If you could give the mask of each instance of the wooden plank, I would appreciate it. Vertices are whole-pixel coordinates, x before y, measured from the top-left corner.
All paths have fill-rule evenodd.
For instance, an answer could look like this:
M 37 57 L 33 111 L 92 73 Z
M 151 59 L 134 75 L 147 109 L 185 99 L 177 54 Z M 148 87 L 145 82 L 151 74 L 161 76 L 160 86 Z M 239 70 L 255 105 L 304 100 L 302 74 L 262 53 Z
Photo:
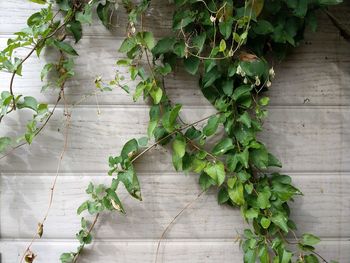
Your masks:
M 350 83 L 350 50 L 347 43 L 336 37 L 336 39 L 322 39 L 316 40 L 311 44 L 303 45 L 299 48 L 282 63 L 276 66 L 276 78 L 269 93 L 272 105 L 350 105 L 350 91 L 348 83 Z M 76 74 L 66 87 L 66 95 L 68 103 L 79 101 L 86 95 L 96 92 L 94 81 L 97 76 L 101 75 L 106 81 L 113 78 L 116 70 L 128 77 L 127 68 L 116 66 L 115 62 L 123 56 L 117 52 L 123 38 L 105 39 L 88 37 L 83 39 L 77 46 L 77 50 L 80 55 L 76 60 L 75 68 Z M 40 72 L 45 63 L 55 61 L 56 56 L 48 51 L 40 61 L 34 56 L 28 60 L 23 69 L 23 77 L 16 76 L 14 84 L 15 92 L 33 96 L 42 102 L 55 103 L 58 90 L 52 89 L 42 93 L 41 88 L 46 82 L 40 82 Z M 179 66 L 174 74 L 170 74 L 165 81 L 166 90 L 172 101 L 182 103 L 186 105 L 209 105 L 199 89 L 197 78 L 189 75 Z M 117 105 L 133 104 L 131 96 L 117 86 L 113 92 L 98 93 L 98 103 L 103 104 Z M 7 73 L 0 73 L 0 81 L 4 84 L 0 87 L 0 91 L 8 89 L 8 85 L 11 75 Z M 96 96 L 89 96 L 80 103 L 84 105 L 88 104 L 92 105 L 96 104 Z M 127 78 L 124 83 L 128 83 L 133 94 L 136 82 L 131 81 Z M 1 47 L 5 47 L 6 38 L 0 38 Z M 26 54 L 29 50 L 22 50 L 19 54 Z M 143 104 L 142 99 L 137 104 Z
M 217 241 L 205 240 L 207 241 L 184 240 L 179 241 L 167 241 L 162 244 L 158 258 L 158 263 L 173 263 L 177 262 L 190 263 L 234 262 L 242 262 L 242 253 L 237 244 L 230 240 Z M 129 263 L 140 262 L 141 257 L 143 263 L 153 263 L 155 259 L 155 254 L 157 243 L 154 241 L 131 241 L 126 242 L 110 241 L 96 242 L 91 246 L 87 246 L 78 262 L 106 262 Z M 57 240 L 40 242 L 33 244 L 33 251 L 38 255 L 34 262 L 41 263 L 56 263 L 61 253 L 74 250 L 78 244 L 67 240 Z M 324 240 L 318 247 L 318 251 L 327 259 L 335 259 L 341 262 L 347 262 L 350 257 L 350 241 L 342 241 Z M 0 246 L 1 256 L 4 263 L 14 262 L 18 262 L 23 251 L 27 243 L 24 241 L 1 241 Z
M 139 177 L 142 188 L 143 202 L 139 201 L 130 197 L 122 187 L 119 192 L 128 216 L 123 216 L 116 213 L 103 215 L 98 225 L 97 239 L 138 239 L 142 238 L 153 239 L 160 237 L 163 231 L 181 209 L 194 200 L 201 191 L 198 184 L 198 176 L 194 175 L 171 174 L 157 173 L 148 174 L 140 173 Z M 348 222 L 350 215 L 350 173 L 314 174 L 292 174 L 294 182 L 303 192 L 305 196 L 295 198 L 295 203 L 291 204 L 292 216 L 299 228 L 298 234 L 310 232 L 323 237 L 332 238 L 349 237 L 350 233 Z M 1 210 L 0 221 L 1 237 L 10 239 L 15 238 L 30 238 L 35 230 L 37 223 L 43 215 L 48 204 L 49 190 L 53 180 L 53 174 L 32 174 L 3 174 L 0 178 L 1 182 L 0 205 Z M 225 238 L 233 238 L 247 226 L 242 219 L 239 210 L 217 204 L 216 192 L 214 189 L 204 195 L 189 208 L 177 221 L 166 236 L 173 239 L 202 238 L 220 239 Z M 62 174 L 58 182 L 54 201 L 50 215 L 44 229 L 44 238 L 73 238 L 80 225 L 80 220 L 76 213 L 77 207 L 88 198 L 85 192 L 88 182 L 110 184 L 111 177 L 101 174 Z
M 350 80 L 350 64 L 348 43 L 343 40 L 332 24 L 325 16 L 321 14 L 320 18 L 319 33 L 307 32 L 305 41 L 283 63 L 276 66 L 276 78 L 269 94 L 272 105 L 350 105 L 350 89 L 348 88 Z M 68 83 L 66 91 L 67 97 L 70 102 L 80 100 L 83 96 L 94 92 L 94 78 L 100 74 L 106 79 L 111 79 L 116 69 L 126 74 L 126 68 L 115 67 L 115 61 L 121 56 L 117 52 L 124 34 L 117 32 L 112 36 L 100 25 L 91 27 L 91 32 L 78 44 L 77 49 L 81 57 L 77 58 L 76 69 L 77 73 L 73 80 Z M 170 98 L 174 101 L 190 105 L 208 105 L 197 86 L 197 79 L 178 69 L 175 75 L 170 75 L 165 82 Z M 42 84 L 39 79 L 39 72 L 46 61 L 52 61 L 53 56 L 48 52 L 42 62 L 35 58 L 29 59 L 23 71 L 24 78 L 16 78 L 14 88 L 24 94 L 36 96 L 40 101 L 52 103 L 56 100 L 56 92 L 40 93 Z M 40 6 L 29 2 L 23 3 L 19 0 L 0 3 L 0 32 L 5 33 L 12 28 L 23 24 L 25 18 L 34 6 Z M 100 104 L 132 104 L 131 97 L 118 87 L 114 92 L 101 94 L 97 97 Z M 159 32 L 159 26 L 167 26 L 166 18 L 170 18 L 171 8 L 160 0 L 156 0 L 150 12 L 163 22 L 161 23 L 154 22 L 154 32 Z M 350 10 L 350 5 L 334 10 L 344 21 L 344 15 Z M 0 83 L 9 83 L 10 74 L 0 73 Z M 82 104 L 96 104 L 96 96 L 91 96 L 82 102 Z M 7 36 L 1 35 L 0 47 L 5 47 Z M 1 85 L 0 90 L 6 90 L 8 85 Z M 8 19 L 8 14 L 15 14 L 13 19 Z M 165 33 L 169 34 L 168 28 Z
M 27 19 L 31 14 L 40 10 L 41 6 L 28 1 L 24 2 L 21 0 L 13 0 L 10 2 L 6 2 L 2 1 L 0 4 L 0 34 L 11 34 L 25 27 Z M 166 4 L 164 4 L 164 0 L 152 0 L 151 5 L 144 19 L 144 27 L 146 30 L 150 27 L 158 35 L 168 35 L 171 30 L 174 5 L 168 0 Z M 122 7 L 120 7 L 114 14 L 112 22 L 113 26 L 111 31 L 106 30 L 97 19 L 97 15 L 94 13 L 94 23 L 90 26 L 86 26 L 84 29 L 84 34 L 96 36 L 108 36 L 120 34 L 124 34 L 127 21 L 127 17 Z M 334 35 L 338 33 L 327 17 L 319 11 L 319 30 L 322 32 L 327 32 Z M 342 5 L 331 8 L 332 12 L 337 15 L 342 22 L 348 23 L 348 17 L 347 13 L 350 7 L 349 3 L 345 1 Z
M 265 125 L 265 130 L 260 139 L 268 144 L 271 152 L 280 158 L 286 171 L 350 171 L 350 154 L 348 150 L 350 145 L 350 119 L 349 108 L 343 107 L 311 107 L 271 107 L 269 117 Z M 115 108 L 103 107 L 99 115 L 96 108 L 75 108 L 72 113 L 68 147 L 61 166 L 61 171 L 106 171 L 108 167 L 107 160 L 110 155 L 118 155 L 123 144 L 133 137 L 138 138 L 145 136 L 148 116 L 148 109 L 143 107 L 122 107 Z M 64 129 L 64 119 L 62 109 L 58 109 L 45 129 L 31 146 L 24 146 L 5 158 L 0 160 L 0 167 L 3 172 L 10 171 L 16 172 L 25 171 L 56 171 L 57 161 L 63 147 Z M 170 153 L 167 148 L 157 147 L 138 161 L 136 165 L 143 172 L 155 172 L 154 162 L 157 162 L 157 171 L 162 172 L 173 171 Z M 14 113 L 4 120 L 0 136 L 7 135 L 14 135 L 25 128 L 24 122 L 26 117 L 22 115 L 18 116 Z M 214 113 L 211 108 L 185 107 L 182 113 L 183 119 L 189 123 Z

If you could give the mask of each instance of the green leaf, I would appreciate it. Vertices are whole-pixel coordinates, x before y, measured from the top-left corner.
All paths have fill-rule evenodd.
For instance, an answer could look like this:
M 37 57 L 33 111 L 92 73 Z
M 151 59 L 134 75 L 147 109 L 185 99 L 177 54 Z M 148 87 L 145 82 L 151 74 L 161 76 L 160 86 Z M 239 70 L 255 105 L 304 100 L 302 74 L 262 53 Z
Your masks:
M 119 52 L 124 53 L 126 53 L 130 51 L 138 45 L 135 38 L 133 37 L 128 38 L 124 39 L 124 40 L 119 49 Z
M 304 258 L 304 262 L 307 263 L 319 263 L 319 262 L 318 258 L 314 255 L 310 254 L 311 255 L 306 255 Z
M 281 263 L 290 263 L 290 261 L 293 255 L 292 253 L 286 250 L 284 250 L 282 256 Z
M 254 249 L 247 249 L 249 250 L 245 251 L 244 256 L 244 263 L 256 263 L 256 250 Z
M 272 24 L 268 21 L 267 20 L 259 19 L 256 24 L 253 28 L 253 31 L 257 34 L 261 35 L 265 35 L 273 32 L 274 28 Z
M 204 171 L 206 173 L 216 182 L 218 186 L 222 185 L 223 181 L 224 183 L 225 177 L 226 175 L 224 166 L 222 162 L 218 162 L 216 163 L 208 163 Z
M 146 147 L 148 143 L 148 137 L 142 137 L 138 139 L 138 143 L 139 147 Z
M 142 94 L 146 87 L 141 81 L 136 87 L 135 93 L 134 93 L 133 97 L 133 101 L 136 102 Z
M 66 28 L 73 36 L 75 40 L 75 44 L 76 43 L 82 38 L 82 27 L 81 22 L 77 21 L 72 21 L 68 23 Z
M 287 224 L 288 220 L 283 214 L 279 213 L 276 214 L 271 217 L 271 221 L 276 225 L 281 228 L 284 232 L 288 233 L 288 226 Z M 288 260 L 287 262 L 289 262 Z
M 182 106 L 183 105 L 177 104 L 172 109 L 164 114 L 162 120 L 163 127 L 169 132 L 173 132 L 175 130 L 175 126 L 176 120 L 178 116 L 180 110 Z
M 113 206 L 116 210 L 121 212 L 125 214 L 125 211 L 121 202 L 118 196 L 114 190 L 110 188 L 109 187 L 106 191 L 107 195 L 111 201 Z
M 271 206 L 270 203 L 269 198 L 271 197 L 271 193 L 268 187 L 266 187 L 261 191 L 259 191 L 257 199 L 257 204 L 260 209 L 265 209 Z
M 227 39 L 231 36 L 232 31 L 233 19 L 232 17 L 228 17 L 228 19 L 226 19 L 226 21 L 220 23 L 219 26 L 219 27 L 220 32 L 226 40 Z
M 210 188 L 212 186 L 216 184 L 216 183 L 209 175 L 205 173 L 201 173 L 199 179 L 199 183 L 202 189 L 202 190 L 206 190 Z
M 238 154 L 236 154 L 236 157 L 239 162 L 246 168 L 248 168 L 249 158 L 249 152 L 248 148 L 245 148 L 243 151 Z
M 199 35 L 193 38 L 192 42 L 192 46 L 197 49 L 197 51 L 199 54 L 202 50 L 206 39 L 206 33 L 204 32 Z
M 301 194 L 300 190 L 289 184 L 286 184 L 278 182 L 273 180 L 272 183 L 272 189 L 273 193 L 277 195 L 281 201 L 285 202 L 286 201 L 290 200 L 294 195 L 301 195 Z
M 42 82 L 43 80 L 51 70 L 52 69 L 54 65 L 51 63 L 49 63 L 45 65 L 42 70 L 40 76 Z
M 270 226 L 271 222 L 270 219 L 266 218 L 267 217 L 262 217 L 260 221 L 261 226 L 265 229 L 266 229 Z
M 182 157 L 177 156 L 179 155 L 173 154 L 172 157 L 172 162 L 174 167 L 176 171 L 181 171 L 183 168 L 183 161 Z
M 88 202 L 86 201 L 84 202 L 79 206 L 77 210 L 77 214 L 79 215 L 84 211 L 88 209 Z
M 259 248 L 259 258 L 261 263 L 270 263 L 270 256 L 268 251 L 268 247 L 265 245 L 264 245 Z
M 74 259 L 75 255 L 75 253 L 74 253 L 70 252 L 72 253 L 65 253 L 61 254 L 60 259 L 61 263 L 72 263 Z
M 253 219 L 258 217 L 258 210 L 253 208 L 249 208 L 251 209 L 246 210 L 244 214 L 244 216 L 248 219 Z
M 118 175 L 118 179 L 122 182 L 129 193 L 130 195 L 139 200 L 142 201 L 141 192 L 141 190 L 138 178 L 132 166 L 127 171 L 119 172 Z
M 9 137 L 0 137 L 0 153 L 6 150 L 8 146 L 10 146 L 12 142 L 11 138 Z
M 244 96 L 249 95 L 251 90 L 254 88 L 250 85 L 242 85 L 235 89 L 233 93 L 232 98 L 236 101 L 243 97 Z
M 172 147 L 175 155 L 176 155 L 181 158 L 185 155 L 186 149 L 186 142 L 185 138 L 181 136 L 178 136 L 174 139 Z
M 301 242 L 303 245 L 312 246 L 313 246 L 319 243 L 321 239 L 316 236 L 308 233 L 306 233 L 302 235 L 302 239 Z
M 186 49 L 185 42 L 182 40 L 181 40 L 174 45 L 174 50 L 173 50 L 176 55 L 180 58 L 182 58 L 186 55 L 185 50 Z
M 19 109 L 26 108 L 31 109 L 36 112 L 37 112 L 38 108 L 38 104 L 37 100 L 33 97 L 29 96 L 25 96 L 27 97 L 24 97 L 24 101 L 22 103 L 18 103 L 17 106 Z
M 55 46 L 62 51 L 70 55 L 77 56 L 78 56 L 78 54 L 75 50 L 70 44 L 66 42 L 63 42 L 55 40 L 53 42 L 54 46 Z
M 213 154 L 218 156 L 221 155 L 225 154 L 228 151 L 235 148 L 234 147 L 233 142 L 231 138 L 225 138 L 223 139 L 215 145 L 212 151 Z
M 268 153 L 265 147 L 261 147 L 260 149 L 255 149 L 250 152 L 250 158 L 253 164 L 259 169 L 266 169 L 268 165 L 269 159 Z
M 30 1 L 38 4 L 42 4 L 42 5 L 46 4 L 46 0 L 28 0 Z
M 91 24 L 92 22 L 92 5 L 90 4 L 86 4 L 84 10 L 85 11 L 77 12 L 75 16 L 76 20 L 83 24 Z
M 167 37 L 158 41 L 157 43 L 152 50 L 153 55 L 155 56 L 159 56 L 159 55 L 173 51 L 175 43 L 176 43 L 176 39 L 172 37 Z
M 222 187 L 222 189 L 221 187 L 218 193 L 218 202 L 219 204 L 223 204 L 227 202 L 229 200 L 229 196 L 227 190 L 227 189 Z
M 154 105 L 150 108 L 149 115 L 150 121 L 148 127 L 147 134 L 148 132 L 148 136 L 150 139 L 153 135 L 154 131 L 158 124 L 160 117 L 160 109 L 159 105 Z
M 244 198 L 244 194 L 243 190 L 244 190 L 243 186 L 241 182 L 237 180 L 234 185 L 233 188 L 229 188 L 228 192 L 229 192 L 230 199 L 236 204 L 239 205 L 243 205 L 245 202 Z
M 236 120 L 242 123 L 249 128 L 251 127 L 251 119 L 247 111 L 244 112 L 244 113 L 240 115 L 240 117 Z
M 150 94 L 154 102 L 154 104 L 159 104 L 162 98 L 163 94 L 163 92 L 161 88 L 160 87 L 157 87 L 153 88 L 150 92 Z
M 282 167 L 282 163 L 273 155 L 270 153 L 268 153 L 268 166 L 271 167 L 280 167 L 280 168 Z
M 152 50 L 155 46 L 155 40 L 153 36 L 153 33 L 151 32 L 141 32 L 143 33 L 139 33 L 142 35 L 143 43 L 149 50 Z
M 195 75 L 197 73 L 200 63 L 200 62 L 199 58 L 192 56 L 188 57 L 190 58 L 185 58 L 184 61 L 184 67 L 186 71 L 193 75 Z
M 197 158 L 195 158 L 192 162 L 192 170 L 196 173 L 201 173 L 206 166 L 207 164 L 207 162 L 201 159 Z
M 220 42 L 219 49 L 220 52 L 224 52 L 226 49 L 226 42 L 223 38 Z
M 115 7 L 115 6 L 114 2 L 106 1 L 105 0 L 105 4 L 101 3 L 99 3 L 96 10 L 99 18 L 103 24 L 104 26 L 108 27 L 110 23 L 110 14 Z
M 227 80 L 223 83 L 222 89 L 224 93 L 228 96 L 231 96 L 233 92 L 233 80 L 231 79 Z
M 122 149 L 121 154 L 122 158 L 125 159 L 129 158 L 135 154 L 139 149 L 138 147 L 138 143 L 136 139 L 132 139 L 125 143 L 125 144 Z
M 219 123 L 219 118 L 217 116 L 213 116 L 209 118 L 208 122 L 204 128 L 203 129 L 203 134 L 208 137 L 214 134 L 216 131 L 218 127 Z
M 246 74 L 246 75 L 250 77 L 254 77 L 256 76 L 260 77 L 269 71 L 267 63 L 260 59 L 255 59 L 257 60 L 247 61 L 242 61 L 241 60 L 240 65 L 242 69 Z

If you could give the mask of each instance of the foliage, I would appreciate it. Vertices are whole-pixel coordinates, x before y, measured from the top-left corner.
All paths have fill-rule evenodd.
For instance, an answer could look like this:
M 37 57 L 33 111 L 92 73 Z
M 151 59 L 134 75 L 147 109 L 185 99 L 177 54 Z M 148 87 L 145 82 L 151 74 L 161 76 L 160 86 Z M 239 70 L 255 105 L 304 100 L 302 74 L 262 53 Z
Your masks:
M 245 230 L 241 238 L 241 246 L 244 253 L 243 262 L 250 263 L 258 261 L 279 263 L 298 262 L 319 262 L 320 256 L 313 247 L 321 240 L 312 234 L 306 233 L 300 238 L 295 237 L 297 247 L 291 250 L 287 235 L 294 232 L 296 225 L 290 217 L 289 203 L 297 196 L 303 194 L 293 185 L 290 177 L 276 172 L 270 173 L 269 168 L 282 166 L 280 162 L 256 136 L 263 128 L 263 123 L 268 114 L 269 98 L 262 94 L 271 86 L 275 73 L 270 64 L 271 58 L 283 59 L 303 38 L 305 27 L 317 28 L 316 11 L 329 5 L 338 4 L 340 0 L 277 0 L 273 1 L 255 0 L 238 1 L 226 0 L 209 1 L 201 0 L 175 0 L 173 23 L 174 34 L 156 40 L 152 32 L 144 30 L 142 22 L 151 0 L 143 0 L 136 3 L 130 0 L 123 0 L 122 4 L 128 14 L 127 36 L 118 50 L 126 56 L 116 65 L 128 67 L 131 79 L 136 82 L 136 90 L 132 97 L 135 101 L 142 98 L 151 104 L 149 112 L 148 138 L 133 139 L 126 142 L 119 155 L 109 157 L 109 174 L 112 178 L 109 186 L 89 184 L 86 193 L 90 196 L 77 210 L 77 214 L 87 213 L 96 217 L 92 223 L 81 217 L 81 228 L 76 236 L 80 244 L 77 251 L 62 254 L 60 262 L 76 262 L 84 246 L 92 242 L 91 232 L 100 214 L 105 211 L 126 212 L 118 196 L 120 182 L 131 196 L 141 201 L 141 187 L 133 163 L 157 144 L 171 145 L 174 170 L 197 174 L 200 186 L 205 190 L 214 187 L 218 190 L 218 202 L 240 209 L 243 218 L 251 227 Z M 114 1 L 81 1 L 55 0 L 63 19 L 56 19 L 51 3 L 44 0 L 31 0 L 36 3 L 46 5 L 41 11 L 34 14 L 27 21 L 28 28 L 16 33 L 16 37 L 8 41 L 8 45 L 0 54 L 0 69 L 21 76 L 23 62 L 35 51 L 38 57 L 44 47 L 55 48 L 61 55 L 59 61 L 46 64 L 41 73 L 42 80 L 50 73 L 56 76 L 49 86 L 60 88 L 59 102 L 66 80 L 74 75 L 73 58 L 78 54 L 69 41 L 65 40 L 65 35 L 71 35 L 77 43 L 82 38 L 82 24 L 91 24 L 94 8 L 105 27 L 110 27 L 112 14 L 119 5 Z M 163 79 L 180 64 L 189 74 L 198 76 L 200 90 L 217 111 L 213 114 L 188 125 L 181 120 L 182 104 L 171 104 Z M 10 90 L 2 92 L 0 101 L 1 109 L 0 121 L 13 111 L 25 109 L 32 111 L 34 116 L 27 124 L 27 130 L 22 139 L 30 144 L 41 129 L 37 122 L 44 122 L 51 117 L 47 104 L 38 103 L 36 98 L 14 94 L 11 81 Z M 95 83 L 98 89 L 109 90 L 116 85 L 129 93 L 129 87 L 123 83 L 124 77 L 118 72 L 113 80 L 107 83 L 98 78 Z M 14 50 L 22 47 L 34 47 L 25 59 L 14 56 Z M 13 143 L 13 138 L 1 137 L 0 142 L 0 152 Z M 209 139 L 217 141 L 213 147 L 208 143 Z M 155 142 L 148 146 L 149 139 Z

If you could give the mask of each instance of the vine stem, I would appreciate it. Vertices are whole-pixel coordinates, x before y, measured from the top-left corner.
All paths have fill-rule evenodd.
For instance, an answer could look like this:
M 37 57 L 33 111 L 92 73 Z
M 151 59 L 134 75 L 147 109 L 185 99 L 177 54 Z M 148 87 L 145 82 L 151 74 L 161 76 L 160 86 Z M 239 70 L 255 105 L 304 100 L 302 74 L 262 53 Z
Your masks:
M 164 238 L 169 229 L 177 219 L 178 218 L 191 206 L 208 190 L 203 190 L 203 191 L 199 193 L 195 199 L 190 202 L 183 208 L 182 209 L 172 220 L 167 226 L 162 233 L 162 234 L 159 240 L 158 240 L 156 253 L 155 262 L 156 263 L 157 263 L 158 259 L 159 250 L 161 242 Z
M 25 250 L 21 258 L 20 263 L 22 263 L 27 253 L 29 252 L 32 245 L 37 238 L 37 237 L 41 238 L 43 231 L 44 223 L 45 223 L 47 219 L 52 206 L 54 195 L 55 189 L 59 175 L 59 173 L 62 161 L 68 145 L 68 133 L 70 125 L 70 121 L 71 117 L 69 113 L 67 111 L 65 112 L 66 120 L 64 139 L 64 143 L 63 148 L 59 157 L 59 160 L 57 166 L 54 180 L 50 189 L 49 201 L 47 209 L 43 218 L 38 224 L 38 229 L 36 233 L 34 235 L 31 241 Z M 60 95 L 62 92 L 62 96 L 64 99 L 64 91 L 63 93 L 64 83 L 63 85 L 62 83 Z M 45 123 L 45 126 L 48 121 L 48 119 Z M 67 108 L 66 105 L 65 108 Z
M 13 107 L 12 105 L 13 110 L 16 110 L 15 97 L 14 98 L 13 85 L 15 76 L 19 67 L 22 66 L 25 61 L 32 55 L 39 45 L 40 44 L 45 42 L 45 41 L 53 36 L 70 21 L 71 18 L 70 18 L 61 25 L 55 29 L 52 33 L 45 37 L 39 40 L 34 46 L 31 50 L 18 65 L 16 69 L 16 70 L 13 71 L 10 82 L 10 88 L 9 86 L 10 93 L 13 97 Z M 56 16 L 55 14 L 54 17 Z
M 192 126 L 194 126 L 201 122 L 202 122 L 210 118 L 219 114 L 221 114 L 221 112 L 218 112 L 216 113 L 201 119 L 197 121 L 190 124 L 188 124 L 180 128 L 175 130 L 164 137 L 160 139 L 150 146 L 148 147 L 134 158 L 131 162 L 133 162 L 135 161 L 144 154 L 146 153 L 154 147 L 163 141 L 175 134 Z
M 221 114 L 221 112 L 216 112 L 218 113 L 213 114 L 190 124 L 188 124 L 180 128 L 175 130 L 164 137 L 158 140 L 154 143 L 148 147 L 131 160 L 131 163 L 133 163 L 139 158 L 145 154 L 163 141 L 175 134 L 183 130 L 195 125 L 208 119 L 213 116 L 215 116 L 219 114 Z M 197 200 L 207 191 L 205 190 L 198 195 L 196 199 L 192 201 L 183 208 L 170 223 L 164 231 L 161 238 L 158 242 L 158 248 L 162 239 L 166 233 L 166 232 L 169 228 L 181 214 Z M 93 222 L 88 231 L 89 235 L 92 231 L 101 213 L 97 213 Z M 76 263 L 83 248 L 85 244 L 83 244 L 83 245 L 76 255 L 72 263 Z M 158 253 L 158 249 L 157 250 L 157 255 Z
M 97 222 L 100 215 L 100 213 L 97 213 L 95 217 L 93 222 L 89 228 L 88 233 L 87 231 L 87 235 L 91 234 L 91 233 Z M 76 263 L 77 262 L 82 250 L 83 250 L 84 246 L 85 246 L 85 242 L 80 248 L 77 254 L 74 256 L 73 263 Z

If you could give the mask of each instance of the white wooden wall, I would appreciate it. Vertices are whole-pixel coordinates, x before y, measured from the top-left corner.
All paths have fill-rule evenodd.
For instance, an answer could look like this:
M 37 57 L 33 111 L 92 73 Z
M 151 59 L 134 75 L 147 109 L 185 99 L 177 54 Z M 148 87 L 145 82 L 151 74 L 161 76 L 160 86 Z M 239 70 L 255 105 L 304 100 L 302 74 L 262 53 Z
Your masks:
M 333 258 L 345 263 L 350 261 L 350 44 L 343 40 L 329 20 L 321 13 L 319 31 L 315 33 L 308 33 L 306 41 L 282 64 L 276 65 L 277 77 L 270 91 L 271 101 L 270 113 L 262 138 L 283 163 L 283 171 L 291 175 L 295 183 L 305 193 L 293 205 L 292 216 L 300 227 L 298 233 L 308 231 L 321 236 L 323 241 L 319 246 L 320 252 L 327 258 Z M 35 243 L 32 249 L 38 256 L 36 262 L 57 262 L 60 254 L 77 246 L 74 236 L 79 227 L 79 219 L 76 215 L 76 208 L 86 197 L 84 190 L 89 182 L 107 182 L 111 179 L 106 175 L 108 156 L 119 153 L 121 147 L 129 138 L 144 136 L 148 117 L 148 108 L 143 102 L 133 103 L 130 97 L 120 90 L 98 95 L 100 114 L 93 95 L 73 110 L 68 149 L 62 163 L 53 206 L 45 226 L 43 238 Z M 141 203 L 132 199 L 124 192 L 122 196 L 128 215 L 103 215 L 96 228 L 98 232 L 94 243 L 83 256 L 84 262 L 153 262 L 157 241 L 164 229 L 177 213 L 200 192 L 195 175 L 174 174 L 169 151 L 159 147 L 140 160 L 137 165 L 144 199 Z M 18 262 L 18 258 L 28 243 L 47 206 L 50 188 L 64 140 L 64 120 L 62 104 L 54 115 L 50 123 L 32 145 L 23 147 L 0 162 L 0 254 L 3 263 Z M 241 252 L 234 240 L 244 226 L 239 211 L 217 205 L 215 193 L 209 192 L 188 209 L 171 229 L 161 246 L 159 262 L 241 262 Z M 69 102 L 74 102 L 94 90 L 93 80 L 101 71 L 106 79 L 113 76 L 115 62 L 119 55 L 117 49 L 123 37 L 123 26 L 109 33 L 97 22 L 86 28 L 84 39 L 78 44 L 77 74 L 67 87 L 66 95 Z M 196 78 L 190 78 L 179 69 L 179 74 L 170 76 L 166 83 L 171 100 L 184 104 L 184 118 L 193 121 L 213 111 L 196 86 Z M 28 15 L 40 6 L 22 0 L 0 1 L 0 46 L 4 46 L 7 38 L 14 32 L 22 28 Z M 32 57 L 24 67 L 23 78 L 17 78 L 14 87 L 17 92 L 33 95 L 43 101 L 54 103 L 55 97 L 53 92 L 40 94 L 41 84 L 38 76 L 43 64 L 53 58 L 49 54 L 41 60 Z M 147 24 L 152 26 L 158 36 L 168 34 L 170 25 L 171 9 L 165 0 L 157 0 L 152 6 Z M 1 126 L 0 135 L 15 134 L 21 131 L 25 117 L 12 114 Z M 350 5 L 346 7 L 334 9 L 336 15 L 348 24 Z M 8 88 L 8 74 L 0 74 L 0 91 Z M 124 26 L 125 15 L 119 15 L 119 23 Z

